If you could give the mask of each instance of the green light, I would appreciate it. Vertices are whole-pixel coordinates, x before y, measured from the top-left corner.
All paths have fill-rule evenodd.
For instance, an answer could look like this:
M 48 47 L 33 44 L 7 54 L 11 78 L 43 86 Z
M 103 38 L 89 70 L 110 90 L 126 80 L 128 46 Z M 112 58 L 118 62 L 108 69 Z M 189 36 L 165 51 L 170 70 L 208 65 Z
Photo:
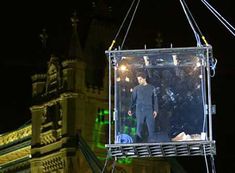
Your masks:
M 123 164 L 131 164 L 132 162 L 132 158 L 124 158 L 122 159 L 118 159 L 118 163 Z
M 106 149 L 105 144 L 101 144 L 99 141 L 96 146 L 101 149 Z
M 103 110 L 103 114 L 106 115 L 110 114 L 109 113 L 109 110 L 105 110 L 107 109 Z
M 100 109 L 99 107 L 97 114 L 97 116 L 95 120 L 95 123 L 93 139 L 95 146 L 96 147 L 100 149 L 106 149 L 105 145 L 101 140 L 101 139 L 103 135 L 102 135 L 107 127 L 107 125 L 110 123 L 108 122 L 110 121 L 106 120 L 105 115 L 109 114 L 109 111 L 106 109 Z
M 100 109 L 99 111 L 98 109 L 98 114 L 101 115 L 108 115 L 109 114 L 109 110 L 105 109 Z
M 124 126 L 124 133 L 128 133 L 129 129 L 129 127 L 128 126 Z
M 131 135 L 135 135 L 136 133 L 136 128 L 132 127 L 131 130 Z

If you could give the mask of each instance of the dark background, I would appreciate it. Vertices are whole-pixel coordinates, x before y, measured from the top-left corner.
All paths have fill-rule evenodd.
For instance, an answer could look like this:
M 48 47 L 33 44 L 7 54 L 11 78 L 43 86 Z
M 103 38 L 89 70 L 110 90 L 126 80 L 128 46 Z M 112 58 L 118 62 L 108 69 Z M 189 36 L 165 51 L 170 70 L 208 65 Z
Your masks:
M 71 27 L 70 18 L 75 9 L 77 11 L 79 20 L 78 28 L 82 44 L 86 38 L 86 32 L 91 10 L 91 0 L 83 1 L 76 1 L 56 2 L 50 1 L 50 3 L 42 1 L 28 3 L 18 2 L 5 2 L 5 6 L 1 4 L 1 35 L 0 70 L 1 78 L 0 89 L 1 93 L 0 114 L 0 134 L 16 129 L 30 121 L 31 117 L 29 108 L 31 104 L 31 75 L 42 72 L 46 66 L 47 57 L 41 57 L 41 44 L 39 36 L 42 32 L 43 27 L 47 29 L 47 33 L 49 37 L 51 51 L 59 54 L 63 54 L 64 48 L 71 31 Z M 219 173 L 225 173 L 234 172 L 235 167 L 234 163 L 235 159 L 234 145 L 232 141 L 234 137 L 235 127 L 234 123 L 235 109 L 234 95 L 235 68 L 234 64 L 235 60 L 234 52 L 235 44 L 235 38 L 203 4 L 200 0 L 187 1 L 189 8 L 207 41 L 213 48 L 214 57 L 218 60 L 215 77 L 211 78 L 212 84 L 212 102 L 216 105 L 217 113 L 213 117 L 213 129 L 217 147 L 216 166 Z M 124 45 L 123 49 L 143 49 L 145 44 L 149 48 L 155 48 L 157 44 L 155 40 L 160 32 L 163 40 L 162 47 L 169 48 L 171 44 L 175 47 L 187 47 L 196 46 L 196 40 L 183 11 L 179 1 L 165 0 L 142 0 L 136 14 Z M 131 0 L 104 0 L 102 2 L 112 6 L 112 13 L 116 23 L 120 26 L 123 19 L 131 3 Z M 209 3 L 226 19 L 234 26 L 235 25 L 234 6 L 231 0 L 216 0 Z M 197 172 L 205 172 L 205 164 L 203 158 L 179 158 L 179 161 L 187 161 L 193 164 L 184 164 L 184 167 L 191 171 L 197 168 Z M 124 34 L 127 28 L 127 23 L 124 28 Z M 115 34 L 118 30 L 118 26 L 114 32 Z M 119 36 L 123 39 L 123 33 Z M 116 46 L 122 44 L 119 41 Z

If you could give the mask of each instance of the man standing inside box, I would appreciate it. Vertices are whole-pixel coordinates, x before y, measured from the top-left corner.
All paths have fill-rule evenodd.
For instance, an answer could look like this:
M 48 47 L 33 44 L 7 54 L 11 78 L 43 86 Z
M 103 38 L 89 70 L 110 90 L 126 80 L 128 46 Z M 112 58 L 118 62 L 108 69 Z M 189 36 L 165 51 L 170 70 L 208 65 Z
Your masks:
M 147 82 L 146 77 L 147 79 L 147 75 L 144 73 L 140 72 L 136 74 L 139 85 L 135 86 L 132 93 L 131 97 L 131 101 L 128 113 L 129 116 L 132 116 L 134 112 L 135 113 L 137 122 L 137 127 L 136 142 L 143 142 L 144 125 L 146 121 L 146 123 L 148 131 L 148 142 L 155 142 L 156 135 L 155 118 L 157 117 L 158 111 L 158 101 L 155 87 Z

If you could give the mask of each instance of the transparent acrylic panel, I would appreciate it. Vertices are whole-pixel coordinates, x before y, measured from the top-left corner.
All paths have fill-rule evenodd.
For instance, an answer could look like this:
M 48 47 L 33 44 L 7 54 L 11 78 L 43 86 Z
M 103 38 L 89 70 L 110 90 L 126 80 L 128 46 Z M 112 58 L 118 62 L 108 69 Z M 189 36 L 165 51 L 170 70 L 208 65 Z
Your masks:
M 116 115 L 115 126 L 115 143 L 134 143 L 188 141 L 195 140 L 206 140 L 207 128 L 207 120 L 205 115 L 206 95 L 206 59 L 206 49 L 201 49 L 190 49 L 163 49 L 159 49 L 136 51 L 120 51 L 113 54 L 115 62 L 114 79 L 114 95 Z

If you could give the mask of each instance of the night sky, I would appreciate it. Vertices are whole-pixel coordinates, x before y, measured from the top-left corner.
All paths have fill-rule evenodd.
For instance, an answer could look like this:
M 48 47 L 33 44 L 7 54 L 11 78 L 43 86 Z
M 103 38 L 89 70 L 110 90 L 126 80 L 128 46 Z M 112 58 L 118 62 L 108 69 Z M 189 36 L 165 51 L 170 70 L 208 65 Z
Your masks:
M 64 53 L 64 45 L 69 37 L 71 28 L 70 18 L 75 10 L 79 19 L 78 28 L 82 45 L 86 37 L 86 32 L 91 12 L 91 0 L 81 1 L 67 1 L 63 3 L 58 1 L 48 3 L 43 1 L 27 3 L 19 2 L 5 2 L 5 5 L 1 5 L 1 37 L 0 69 L 1 79 L 0 87 L 1 92 L 0 133 L 4 133 L 18 128 L 30 121 L 31 117 L 29 109 L 31 102 L 31 75 L 45 70 L 42 66 L 46 67 L 46 62 L 50 57 L 41 57 L 41 44 L 39 36 L 42 32 L 42 28 L 46 28 L 52 52 L 59 55 Z M 235 128 L 234 124 L 235 116 L 234 87 L 235 89 L 235 58 L 234 54 L 235 38 L 202 3 L 201 0 L 186 0 L 190 10 L 207 41 L 213 48 L 214 57 L 218 60 L 215 77 L 211 78 L 212 82 L 212 102 L 217 106 L 217 114 L 213 117 L 214 127 L 214 134 L 217 144 L 218 170 L 224 170 L 223 173 L 228 173 L 235 167 L 232 161 L 235 159 L 235 153 L 232 149 L 233 145 L 231 141 L 234 137 Z M 155 40 L 160 32 L 163 40 L 162 47 L 169 48 L 171 44 L 175 47 L 187 47 L 196 46 L 196 40 L 183 11 L 179 1 L 165 0 L 142 0 L 137 11 L 126 40 L 123 49 L 143 49 L 145 44 L 149 48 L 155 48 L 157 44 Z M 235 27 L 235 17 L 233 0 L 215 0 L 210 2 L 213 7 L 226 19 Z M 131 3 L 131 0 L 102 0 L 107 4 L 111 6 L 114 20 L 119 27 L 123 19 Z M 125 23 L 124 30 L 119 39 L 122 40 L 127 27 Z M 220 164 L 226 160 L 229 164 Z M 114 32 L 115 34 L 118 30 L 118 26 Z M 119 41 L 116 46 L 122 44 Z

